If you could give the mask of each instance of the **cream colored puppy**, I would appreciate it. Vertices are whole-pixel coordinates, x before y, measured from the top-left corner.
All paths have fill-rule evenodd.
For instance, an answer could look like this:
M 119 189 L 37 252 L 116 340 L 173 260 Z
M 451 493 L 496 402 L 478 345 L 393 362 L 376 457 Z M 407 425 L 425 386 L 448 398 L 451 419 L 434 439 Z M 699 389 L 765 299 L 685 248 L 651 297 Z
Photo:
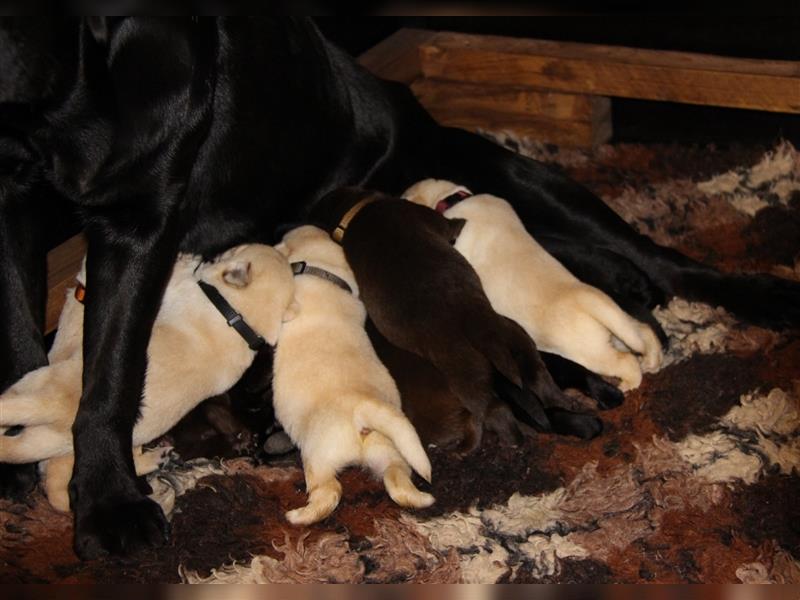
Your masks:
M 319 521 L 331 514 L 340 501 L 342 489 L 336 477 L 337 472 L 348 465 L 366 466 L 382 479 L 391 498 L 399 505 L 409 507 L 427 507 L 435 501 L 431 495 L 418 490 L 411 481 L 409 465 L 426 480 L 430 482 L 431 466 L 415 430 L 401 411 L 400 394 L 390 374 L 378 358 L 364 330 L 366 311 L 358 296 L 355 279 L 340 247 L 322 230 L 312 226 L 303 226 L 288 233 L 276 248 L 285 253 L 293 264 L 299 262 L 331 274 L 341 281 L 336 282 L 313 273 L 301 274 L 296 277 L 296 299 L 302 308 L 299 316 L 283 327 L 274 360 L 273 399 L 276 416 L 301 452 L 309 500 L 306 506 L 287 512 L 286 517 L 294 525 L 304 525 Z
M 457 193 L 470 194 L 465 188 L 449 181 L 429 179 L 420 182 L 408 189 L 403 196 L 413 202 L 443 211 L 446 217 L 466 219 L 466 223 L 454 246 L 474 268 L 493 307 L 497 312 L 518 322 L 534 340 L 540 350 L 558 354 L 582 365 L 595 373 L 620 378 L 620 389 L 627 390 L 640 386 L 643 366 L 648 371 L 660 366 L 662 358 L 661 345 L 650 327 L 630 317 L 609 297 L 601 291 L 578 280 L 531 237 L 509 203 L 489 194 L 469 196 L 447 208 L 439 203 Z M 617 349 L 612 342 L 614 336 L 633 352 L 642 355 L 642 364 L 630 353 Z
M 140 446 L 164 434 L 188 412 L 205 399 L 224 392 L 234 385 L 251 363 L 256 353 L 228 323 L 199 287 L 198 280 L 213 285 L 255 331 L 271 344 L 275 344 L 282 321 L 293 316 L 294 279 L 286 258 L 271 247 L 253 244 L 236 247 L 212 262 L 202 263 L 195 257 L 183 256 L 176 262 L 154 325 L 148 349 L 148 364 L 139 418 L 133 431 L 134 459 L 139 475 L 156 470 L 168 448 L 142 453 Z M 44 461 L 45 490 L 51 503 L 60 510 L 69 511 L 67 486 L 72 470 L 72 424 L 77 411 L 82 389 L 82 356 L 83 306 L 69 289 L 56 337 L 48 357 L 51 365 L 30 372 L 0 396 L 0 462 L 22 463 Z M 83 272 L 78 276 L 81 284 L 85 277 Z

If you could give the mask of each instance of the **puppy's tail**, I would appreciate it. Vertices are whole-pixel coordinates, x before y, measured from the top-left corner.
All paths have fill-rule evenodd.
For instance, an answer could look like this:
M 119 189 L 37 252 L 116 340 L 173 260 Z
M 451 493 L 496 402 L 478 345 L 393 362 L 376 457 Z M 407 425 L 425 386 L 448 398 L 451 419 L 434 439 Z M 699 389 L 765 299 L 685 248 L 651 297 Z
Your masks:
M 646 365 L 653 368 L 659 365 L 662 359 L 662 350 L 661 345 L 655 333 L 650 327 L 635 320 L 626 313 L 610 298 L 605 294 L 593 288 L 587 286 L 580 291 L 577 296 L 577 301 L 580 307 L 594 318 L 633 351 L 643 356 Z
M 431 464 L 414 427 L 400 410 L 391 405 L 370 399 L 366 402 L 362 402 L 356 410 L 354 416 L 355 425 L 359 430 L 368 429 L 377 431 L 391 440 L 405 461 L 424 479 L 429 482 L 431 481 Z

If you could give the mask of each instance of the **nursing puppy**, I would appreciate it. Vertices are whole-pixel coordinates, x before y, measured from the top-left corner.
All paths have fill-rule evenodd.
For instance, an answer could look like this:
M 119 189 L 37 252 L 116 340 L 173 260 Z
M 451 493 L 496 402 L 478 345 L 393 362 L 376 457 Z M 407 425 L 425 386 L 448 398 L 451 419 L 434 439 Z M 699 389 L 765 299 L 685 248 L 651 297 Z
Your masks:
M 311 218 L 322 224 L 339 240 L 358 284 L 361 298 L 378 331 L 395 346 L 425 358 L 444 376 L 450 389 L 477 420 L 479 437 L 490 418 L 505 416 L 489 410 L 493 399 L 500 398 L 521 418 L 540 431 L 553 431 L 591 439 L 603 429 L 598 418 L 567 411 L 568 400 L 554 382 L 544 366 L 533 342 L 517 324 L 497 314 L 492 308 L 473 269 L 452 246 L 465 222 L 446 219 L 435 212 L 402 200 L 356 188 L 343 188 L 325 196 L 311 211 Z M 514 437 L 514 422 L 490 423 L 490 429 L 508 429 L 508 437 Z
M 273 399 L 276 416 L 301 451 L 309 499 L 306 506 L 287 512 L 286 517 L 294 525 L 305 525 L 324 519 L 336 508 L 341 497 L 341 485 L 336 478 L 337 471 L 349 465 L 364 465 L 382 479 L 391 498 L 402 506 L 419 508 L 431 505 L 435 499 L 429 494 L 421 492 L 411 482 L 409 465 L 426 480 L 430 482 L 431 466 L 414 428 L 401 411 L 400 395 L 392 378 L 375 353 L 364 329 L 366 312 L 358 296 L 358 287 L 341 249 L 324 231 L 312 226 L 304 226 L 288 232 L 277 248 L 286 254 L 292 264 L 305 263 L 310 269 L 296 278 L 296 298 L 301 308 L 300 316 L 284 327 L 275 353 Z
M 154 470 L 163 456 L 164 450 L 142 453 L 139 447 L 165 433 L 202 400 L 224 392 L 236 383 L 253 360 L 256 352 L 228 323 L 198 285 L 199 281 L 215 286 L 231 306 L 243 316 L 245 322 L 269 344 L 275 344 L 282 321 L 293 316 L 294 279 L 286 259 L 273 248 L 261 245 L 243 245 L 228 251 L 214 262 L 200 263 L 197 258 L 184 255 L 175 264 L 156 320 L 148 349 L 148 366 L 140 415 L 133 432 L 134 460 L 138 475 Z M 30 372 L 0 396 L 0 461 L 14 463 L 46 461 L 42 466 L 48 499 L 58 510 L 69 511 L 67 487 L 72 471 L 72 428 L 81 394 L 81 379 L 83 356 L 82 338 L 84 307 L 69 290 L 54 343 L 48 356 L 51 365 Z M 78 280 L 82 283 L 86 277 L 81 273 Z
M 621 389 L 628 390 L 640 386 L 643 371 L 632 353 L 619 350 L 612 345 L 612 336 L 618 338 L 633 352 L 642 355 L 642 366 L 649 371 L 657 368 L 662 361 L 661 344 L 652 329 L 627 315 L 603 292 L 581 282 L 540 246 L 528 233 L 513 209 L 506 201 L 488 194 L 471 196 L 466 188 L 448 181 L 428 179 L 415 184 L 404 193 L 404 197 L 413 202 L 441 212 L 446 218 L 466 221 L 454 245 L 477 272 L 484 290 L 494 309 L 520 324 L 542 350 L 555 353 L 578 363 L 598 374 L 619 378 Z

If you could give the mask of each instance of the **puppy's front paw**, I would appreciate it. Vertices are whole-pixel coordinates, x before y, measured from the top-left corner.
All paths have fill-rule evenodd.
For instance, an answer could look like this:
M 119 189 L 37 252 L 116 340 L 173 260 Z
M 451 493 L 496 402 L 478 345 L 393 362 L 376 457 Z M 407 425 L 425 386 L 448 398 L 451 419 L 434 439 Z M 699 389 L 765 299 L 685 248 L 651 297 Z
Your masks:
M 78 505 L 75 518 L 75 535 L 74 548 L 77 555 L 84 560 L 92 559 L 108 555 L 128 555 L 145 548 L 162 546 L 168 538 L 168 523 L 159 505 L 151 500 L 138 494 L 115 495 L 94 502 L 88 507 L 83 509 Z

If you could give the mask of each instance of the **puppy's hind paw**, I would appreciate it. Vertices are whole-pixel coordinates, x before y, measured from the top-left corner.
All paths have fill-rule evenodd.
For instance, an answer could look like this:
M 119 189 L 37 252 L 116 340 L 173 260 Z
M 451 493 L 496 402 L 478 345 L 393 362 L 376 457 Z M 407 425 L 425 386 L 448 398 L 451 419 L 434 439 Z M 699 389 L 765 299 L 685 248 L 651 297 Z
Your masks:
M 624 393 L 617 387 L 598 376 L 595 376 L 587 381 L 587 385 L 589 394 L 597 403 L 599 410 L 606 410 L 618 407 L 624 402 Z
M 329 516 L 337 507 L 341 497 L 341 487 L 337 480 L 330 481 L 332 482 L 325 483 L 311 490 L 308 503 L 306 506 L 288 511 L 285 515 L 287 519 L 292 525 L 299 526 L 309 525 L 322 520 Z
M 435 498 L 430 494 L 414 489 L 408 490 L 396 491 L 394 494 L 390 493 L 390 496 L 394 502 L 400 506 L 408 508 L 426 508 L 430 506 L 435 502 Z
M 578 437 L 585 440 L 592 439 L 602 433 L 603 429 L 603 422 L 598 418 L 591 415 L 576 413 L 565 409 L 557 408 L 548 408 L 547 413 L 555 433 L 562 435 L 569 435 Z

